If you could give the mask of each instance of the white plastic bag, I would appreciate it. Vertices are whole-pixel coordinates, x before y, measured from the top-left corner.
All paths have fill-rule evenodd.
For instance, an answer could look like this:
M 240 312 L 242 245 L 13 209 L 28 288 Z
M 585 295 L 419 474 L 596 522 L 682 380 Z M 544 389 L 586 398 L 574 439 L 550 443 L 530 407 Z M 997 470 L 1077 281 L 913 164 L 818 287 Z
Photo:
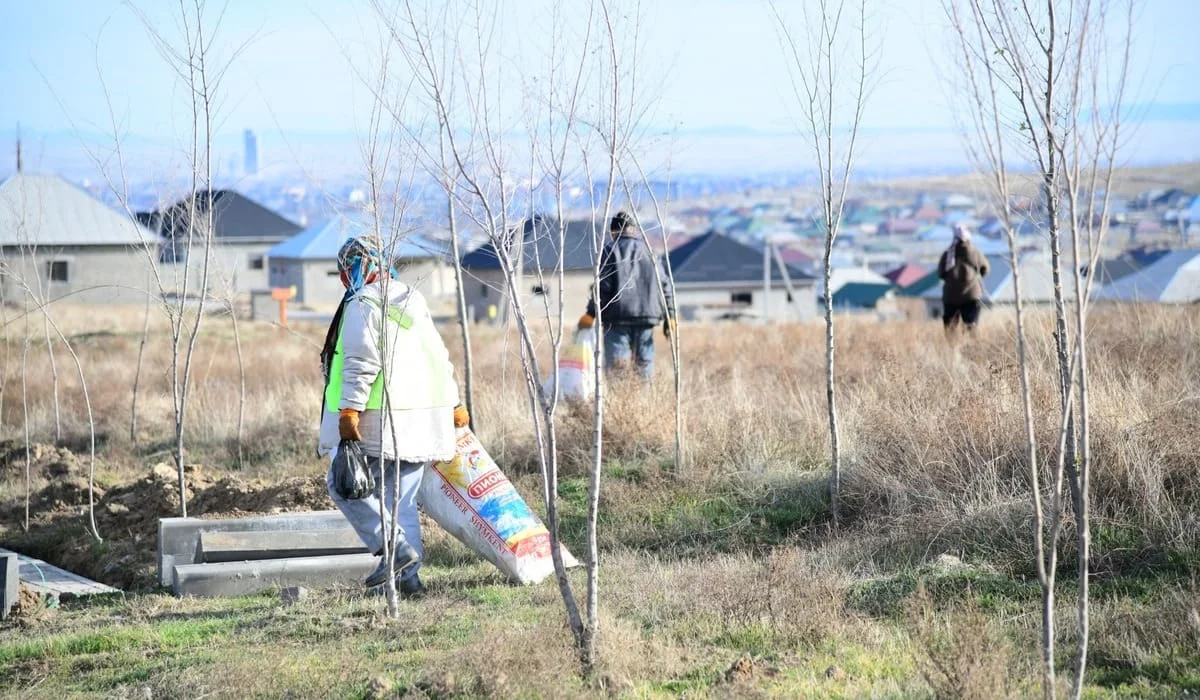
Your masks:
M 458 431 L 455 458 L 448 462 L 433 463 L 425 468 L 419 498 L 424 511 L 444 529 L 494 565 L 512 581 L 527 584 L 539 583 L 553 573 L 549 533 L 471 431 L 464 428 Z M 577 560 L 562 546 L 562 556 L 566 567 L 578 566 Z
M 572 343 L 561 348 L 556 372 L 543 383 L 543 390 L 547 395 L 551 395 L 557 382 L 560 399 L 571 401 L 589 400 L 594 394 L 595 388 L 594 361 L 595 339 L 594 329 L 579 329 Z

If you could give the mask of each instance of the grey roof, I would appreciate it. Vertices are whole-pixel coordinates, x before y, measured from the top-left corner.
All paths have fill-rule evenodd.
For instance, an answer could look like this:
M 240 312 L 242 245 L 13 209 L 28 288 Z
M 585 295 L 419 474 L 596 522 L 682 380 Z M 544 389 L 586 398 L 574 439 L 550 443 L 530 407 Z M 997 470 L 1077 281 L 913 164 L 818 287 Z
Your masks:
M 157 244 L 157 238 L 150 231 L 58 176 L 17 173 L 0 184 L 0 246 L 51 246 L 134 245 Z
M 301 231 L 302 227 L 233 190 L 208 190 L 196 192 L 194 210 L 197 216 L 204 216 L 210 205 L 213 213 L 213 237 L 218 240 L 235 241 L 250 241 L 261 240 L 281 242 Z M 159 231 L 167 239 L 187 239 L 192 198 L 188 197 L 163 210 L 139 214 L 139 219 L 151 229 Z
M 1200 250 L 1176 250 L 1168 253 L 1140 270 L 1094 292 L 1094 298 L 1113 301 L 1183 303 L 1200 300 Z
M 763 280 L 763 253 L 759 250 L 738 242 L 722 234 L 712 231 L 672 250 L 669 257 L 675 284 L 737 284 L 748 283 L 761 284 Z M 794 267 L 788 265 L 788 273 L 792 281 L 812 281 L 813 277 Z M 771 264 L 772 280 L 783 281 L 777 264 Z
M 1128 255 L 1116 258 L 1101 260 L 1096 265 L 1095 284 L 1108 285 L 1135 273 L 1144 266 Z
M 523 242 L 521 254 L 523 273 L 541 272 L 550 272 L 558 267 L 559 228 L 556 220 L 539 216 L 526 220 L 521 227 Z M 591 220 L 587 219 L 568 220 L 563 232 L 563 269 L 567 271 L 592 269 L 594 265 L 593 242 L 597 233 Z M 492 244 L 488 243 L 462 257 L 462 268 L 470 270 L 500 270 L 500 262 Z M 599 224 L 605 243 L 607 238 L 604 225 Z

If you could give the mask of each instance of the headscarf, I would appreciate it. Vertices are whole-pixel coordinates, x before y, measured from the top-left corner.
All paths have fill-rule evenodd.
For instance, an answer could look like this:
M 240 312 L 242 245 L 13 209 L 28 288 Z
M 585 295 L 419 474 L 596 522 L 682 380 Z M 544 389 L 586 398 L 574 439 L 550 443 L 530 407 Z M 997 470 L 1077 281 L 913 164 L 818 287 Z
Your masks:
M 968 229 L 964 225 L 960 224 L 955 226 L 953 239 L 946 252 L 946 270 L 952 270 L 956 264 L 956 249 L 959 243 L 969 243 L 971 239 L 971 235 Z
M 343 282 L 347 290 L 345 299 L 349 299 L 363 289 L 363 287 L 376 279 L 380 262 L 383 258 L 382 245 L 378 237 L 371 234 L 348 238 L 340 248 L 337 255 L 337 266 Z
M 337 266 L 346 291 L 332 319 L 326 335 L 321 354 L 322 371 L 327 384 L 329 378 L 329 372 L 342 319 L 347 303 L 367 285 L 377 280 L 380 263 L 383 259 L 383 247 L 378 237 L 372 234 L 364 234 L 348 238 L 339 249 L 337 256 Z M 389 272 L 393 279 L 398 278 L 398 272 L 394 266 L 389 266 Z

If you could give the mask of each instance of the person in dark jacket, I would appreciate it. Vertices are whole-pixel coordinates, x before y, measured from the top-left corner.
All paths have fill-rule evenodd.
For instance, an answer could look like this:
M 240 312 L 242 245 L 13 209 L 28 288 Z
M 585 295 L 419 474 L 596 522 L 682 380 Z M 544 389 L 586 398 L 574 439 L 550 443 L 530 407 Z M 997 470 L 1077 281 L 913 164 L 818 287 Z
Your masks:
M 674 329 L 674 301 L 669 279 L 661 260 L 654 255 L 638 232 L 634 220 L 624 212 L 619 212 L 611 219 L 610 230 L 613 239 L 603 250 L 598 293 L 608 369 L 620 371 L 627 369 L 632 359 L 643 378 L 650 379 L 653 374 L 654 348 L 654 329 L 661 324 L 664 334 L 669 337 Z M 593 297 L 578 324 L 580 329 L 591 328 L 598 314 Z
M 949 248 L 942 254 L 938 267 L 939 276 L 943 281 L 943 323 L 948 334 L 953 334 L 961 320 L 968 331 L 974 331 L 980 316 L 984 294 L 983 279 L 989 272 L 988 260 L 971 242 L 971 234 L 963 225 L 955 227 L 954 239 Z

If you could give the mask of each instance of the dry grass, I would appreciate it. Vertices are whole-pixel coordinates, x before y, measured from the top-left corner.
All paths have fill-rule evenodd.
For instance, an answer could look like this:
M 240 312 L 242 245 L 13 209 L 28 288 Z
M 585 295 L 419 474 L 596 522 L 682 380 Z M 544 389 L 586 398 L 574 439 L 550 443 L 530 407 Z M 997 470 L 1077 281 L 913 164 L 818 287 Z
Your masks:
M 946 527 L 989 529 L 1027 508 L 1029 486 L 1011 322 L 1000 312 L 989 314 L 978 339 L 958 355 L 945 346 L 934 323 L 843 323 L 839 336 L 839 385 L 846 459 L 845 495 L 851 513 L 860 523 L 902 522 L 925 535 Z M 717 326 L 683 328 L 686 454 L 683 474 L 670 473 L 674 447 L 669 358 L 660 357 L 658 382 L 651 388 L 613 387 L 606 409 L 607 463 L 624 468 L 629 491 L 644 491 L 642 481 L 661 479 L 704 493 L 732 485 L 738 494 L 771 498 L 771 489 L 805 476 L 818 481 L 828 443 L 824 417 L 821 328 Z M 1098 308 L 1093 319 L 1091 345 L 1095 519 L 1186 542 L 1195 542 L 1200 436 L 1192 428 L 1200 417 L 1200 309 L 1182 308 Z M 149 339 L 143 373 L 137 446 L 127 436 L 141 310 L 63 308 L 53 311 L 83 360 L 105 460 L 112 471 L 166 456 L 173 421 L 167 335 L 160 324 Z M 312 452 L 320 404 L 317 346 L 323 329 L 311 325 L 288 331 L 270 325 L 242 323 L 246 358 L 246 471 L 265 476 L 316 472 L 320 468 Z M 514 334 L 480 328 L 474 336 L 477 359 L 477 423 L 490 452 L 515 475 L 538 472 Z M 187 438 L 191 460 L 217 466 L 233 464 L 239 377 L 228 320 L 213 316 L 197 350 Z M 1053 461 L 1055 392 L 1048 316 L 1032 319 L 1032 370 L 1040 461 Z M 52 440 L 51 374 L 38 320 L 24 376 L 29 387 L 29 426 L 35 442 Z M 20 438 L 22 431 L 20 323 L 10 323 L 4 354 L 3 438 Z M 582 474 L 589 460 L 590 418 L 587 409 L 562 407 L 560 433 L 565 474 Z M 79 383 L 60 346 L 58 352 L 62 414 L 68 444 L 79 444 L 88 434 Z
M 320 642 L 282 676 L 299 696 L 364 685 L 385 661 L 407 670 L 390 677 L 415 696 L 606 695 L 610 693 L 740 695 L 746 684 L 723 681 L 732 662 L 745 655 L 756 692 L 780 695 L 990 695 L 1029 693 L 1037 595 L 1031 572 L 1029 481 L 1010 318 L 994 311 L 959 355 L 946 346 L 936 323 L 841 323 L 838 379 L 843 422 L 847 525 L 839 532 L 828 531 L 821 327 L 686 326 L 682 329 L 687 450 L 682 471 L 675 471 L 669 358 L 661 354 L 656 384 L 613 387 L 608 399 L 601 529 L 604 668 L 587 686 L 576 678 L 554 586 L 512 590 L 480 575 L 462 546 L 430 532 L 429 547 L 434 597 L 411 616 L 418 646 L 392 645 L 387 635 L 366 630 L 341 640 L 337 620 L 294 612 L 262 624 L 285 635 L 313 634 Z M 1097 308 L 1092 322 L 1096 678 L 1119 693 L 1200 681 L 1196 589 L 1200 488 L 1200 351 L 1200 308 Z M 96 411 L 104 484 L 124 483 L 168 457 L 172 419 L 166 328 L 157 320 L 147 350 L 137 445 L 127 437 L 141 310 L 62 308 L 53 311 L 82 359 Z M 244 475 L 273 479 L 321 473 L 313 449 L 320 401 L 317 347 L 324 328 L 242 323 L 248 385 Z M 477 420 L 484 443 L 528 495 L 538 493 L 537 467 L 515 335 L 482 327 L 475 332 Z M 188 458 L 215 473 L 235 469 L 237 367 L 228 320 L 212 317 L 197 353 Z M 560 417 L 564 538 L 581 547 L 591 431 L 587 408 L 563 406 Z M 1040 312 L 1032 320 L 1032 367 L 1040 461 L 1050 464 L 1056 400 L 1049 317 Z M 36 322 L 25 377 L 31 389 L 29 427 L 38 443 L 53 438 L 49 361 Z M 20 322 L 8 325 L 0 439 L 22 438 Z M 78 446 L 87 433 L 77 380 L 59 347 L 60 394 L 68 445 Z M 230 677 L 268 694 L 286 686 L 253 684 L 281 656 L 254 649 L 230 667 Z M 1063 647 L 1070 641 L 1072 558 L 1063 556 Z M 942 553 L 954 553 L 972 568 L 945 577 L 927 568 Z M 354 639 L 379 652 L 342 667 L 320 660 L 354 648 Z M 22 474 L 0 474 L 0 503 L 20 499 Z M 907 614 L 925 580 L 935 618 Z M 172 675 L 152 669 L 150 686 L 169 694 Z M 184 672 L 198 679 L 211 672 L 211 657 Z M 350 602 L 352 620 L 375 603 Z

